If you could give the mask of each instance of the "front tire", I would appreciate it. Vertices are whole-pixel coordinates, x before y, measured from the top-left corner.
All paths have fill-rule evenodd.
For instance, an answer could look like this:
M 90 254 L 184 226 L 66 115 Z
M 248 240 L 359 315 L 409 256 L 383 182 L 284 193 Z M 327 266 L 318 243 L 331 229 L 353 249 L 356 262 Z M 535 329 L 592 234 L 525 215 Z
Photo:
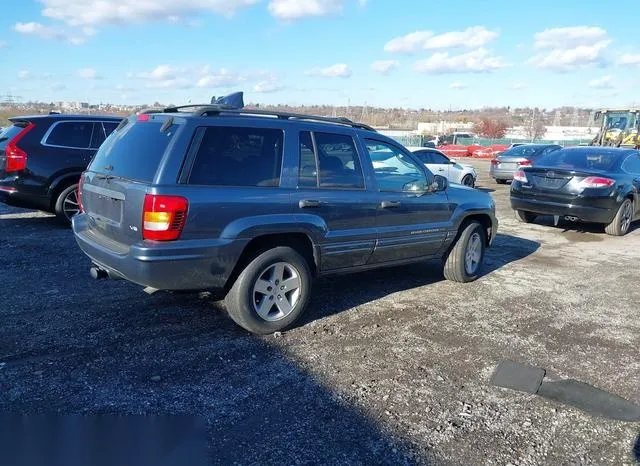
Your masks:
M 55 213 L 59 221 L 66 226 L 70 226 L 72 217 L 79 213 L 78 190 L 78 184 L 74 184 L 64 189 L 58 196 L 54 208 Z
M 503 179 L 497 179 L 495 180 L 497 184 L 501 184 L 503 185 L 507 183 L 507 180 Z
M 624 236 L 629 230 L 633 217 L 633 202 L 629 199 L 625 199 L 619 208 L 612 222 L 605 226 L 605 232 L 610 235 L 615 236 Z
M 308 263 L 300 254 L 290 247 L 276 247 L 256 255 L 241 272 L 225 299 L 225 305 L 230 316 L 235 323 L 252 333 L 265 335 L 283 330 L 292 326 L 303 313 L 308 303 L 311 287 L 311 274 Z
M 486 234 L 482 225 L 478 221 L 473 221 L 465 226 L 454 245 L 444 259 L 444 265 L 443 272 L 446 279 L 454 282 L 465 283 L 476 280 L 480 276 L 484 258 L 486 241 Z
M 522 210 L 515 210 L 515 215 L 517 220 L 522 223 L 530 223 L 534 222 L 537 217 L 537 215 L 531 212 Z

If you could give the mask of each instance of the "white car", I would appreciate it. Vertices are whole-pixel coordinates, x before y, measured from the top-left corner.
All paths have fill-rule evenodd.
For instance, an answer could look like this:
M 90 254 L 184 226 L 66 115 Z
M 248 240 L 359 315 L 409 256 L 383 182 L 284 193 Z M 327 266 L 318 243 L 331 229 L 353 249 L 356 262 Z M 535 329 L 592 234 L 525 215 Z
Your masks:
M 408 147 L 407 149 L 419 158 L 432 173 L 446 177 L 450 183 L 454 183 L 472 187 L 474 187 L 477 179 L 477 172 L 472 166 L 459 163 L 456 160 L 448 158 L 445 154 L 435 149 L 422 147 Z

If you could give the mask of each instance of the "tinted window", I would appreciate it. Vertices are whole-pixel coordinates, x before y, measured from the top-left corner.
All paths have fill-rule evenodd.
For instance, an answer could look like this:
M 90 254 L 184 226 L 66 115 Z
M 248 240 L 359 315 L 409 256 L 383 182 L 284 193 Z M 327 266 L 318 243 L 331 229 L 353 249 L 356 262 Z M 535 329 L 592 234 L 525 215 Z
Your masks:
M 414 154 L 421 162 L 425 164 L 429 164 L 433 163 L 432 155 L 430 151 L 417 151 L 419 152 L 414 152 Z
M 298 187 L 318 187 L 318 178 L 316 161 L 311 134 L 310 132 L 301 132 L 300 137 L 299 175 Z
M 60 146 L 75 148 L 88 148 L 90 144 L 93 128 L 93 122 L 63 122 L 55 124 L 45 143 L 49 145 Z
M 625 172 L 635 175 L 640 175 L 640 156 L 636 154 L 632 154 L 624 162 L 622 167 Z
M 163 132 L 160 131 L 164 121 L 153 120 L 146 122 L 130 122 L 120 129 L 112 133 L 100 147 L 89 167 L 89 170 L 100 172 L 107 172 L 116 176 L 134 180 L 149 182 L 153 180 L 163 155 L 176 132 L 179 125 L 175 124 Z
M 24 129 L 25 125 L 24 124 L 20 125 L 12 125 L 5 128 L 0 132 L 0 148 L 4 148 L 8 142 L 20 133 Z
M 433 164 L 447 164 L 449 163 L 449 159 L 445 156 L 439 153 L 432 153 L 432 156 Z
M 537 154 L 538 155 L 542 156 L 558 150 L 562 148 L 558 146 L 551 146 L 544 149 Z
M 283 130 L 274 129 L 229 127 L 207 127 L 191 172 L 189 183 L 216 186 L 246 186 L 275 187 L 279 186 L 283 149 Z
M 319 186 L 326 188 L 364 189 L 364 179 L 362 169 L 352 136 L 328 133 L 314 133 L 315 142 L 317 151 L 317 159 Z
M 93 132 L 91 144 L 91 148 L 97 149 L 104 141 L 115 129 L 119 123 L 113 122 L 95 122 Z
M 423 191 L 426 187 L 427 179 L 417 163 L 397 148 L 389 144 L 373 140 L 366 140 L 366 146 L 373 165 L 378 188 L 382 191 Z
M 565 149 L 552 152 L 541 157 L 537 161 L 535 165 L 553 167 L 570 170 L 587 170 L 591 169 L 600 170 L 611 170 L 620 156 L 620 151 L 602 148 L 604 149 L 593 150 Z

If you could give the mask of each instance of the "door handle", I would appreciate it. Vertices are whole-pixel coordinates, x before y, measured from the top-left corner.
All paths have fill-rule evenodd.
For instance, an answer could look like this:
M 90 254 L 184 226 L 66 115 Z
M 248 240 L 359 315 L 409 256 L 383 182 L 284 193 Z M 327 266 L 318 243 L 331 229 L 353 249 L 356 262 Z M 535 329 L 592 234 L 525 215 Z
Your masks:
M 300 200 L 299 203 L 299 208 L 315 208 L 320 207 L 320 201 L 316 200 Z
M 443 168 L 441 168 L 439 169 L 437 170 L 441 172 L 445 171 Z
M 380 206 L 382 209 L 391 208 L 395 208 L 400 207 L 401 203 L 397 201 L 382 201 L 380 205 Z

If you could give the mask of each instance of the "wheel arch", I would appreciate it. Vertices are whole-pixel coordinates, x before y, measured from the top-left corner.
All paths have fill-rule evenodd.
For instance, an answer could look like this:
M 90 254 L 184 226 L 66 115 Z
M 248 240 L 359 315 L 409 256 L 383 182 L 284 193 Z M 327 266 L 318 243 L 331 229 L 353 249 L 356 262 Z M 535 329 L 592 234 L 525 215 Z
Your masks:
M 51 209 L 54 209 L 56 204 L 57 199 L 61 192 L 70 186 L 78 183 L 82 174 L 82 171 L 74 171 L 59 175 L 51 182 L 49 188 L 48 192 L 48 196 L 50 199 L 50 205 Z
M 270 249 L 281 246 L 285 246 L 290 247 L 300 254 L 307 262 L 311 271 L 312 276 L 315 276 L 320 266 L 320 250 L 307 233 L 299 232 L 286 232 L 284 233 L 275 233 L 260 235 L 250 240 L 244 248 L 235 266 L 226 281 L 224 288 L 225 292 L 229 290 L 242 271 L 252 259 L 261 253 Z

